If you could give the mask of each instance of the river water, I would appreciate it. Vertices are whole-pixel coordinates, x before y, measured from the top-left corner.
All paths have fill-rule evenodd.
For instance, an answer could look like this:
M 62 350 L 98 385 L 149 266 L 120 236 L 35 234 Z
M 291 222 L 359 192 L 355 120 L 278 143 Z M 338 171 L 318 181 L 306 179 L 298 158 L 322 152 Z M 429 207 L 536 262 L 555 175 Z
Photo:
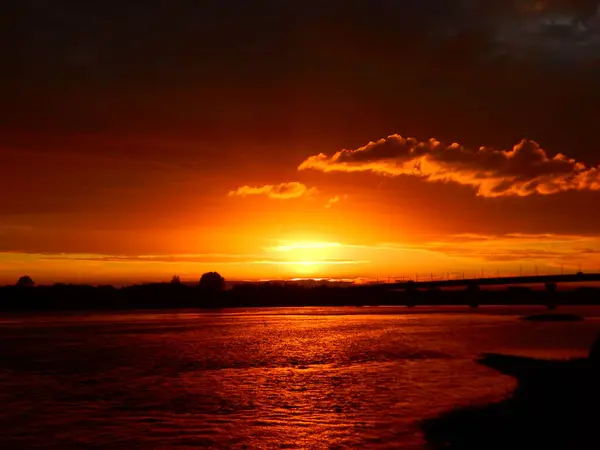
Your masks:
M 554 358 L 585 355 L 600 329 L 600 308 L 571 309 L 587 317 L 583 323 L 536 323 L 517 320 L 520 315 L 541 309 L 482 308 L 476 311 L 465 308 L 285 308 L 234 310 L 215 312 L 152 312 L 52 315 L 0 316 L 0 449 L 38 448 L 265 448 L 424 448 L 420 422 L 454 408 L 497 401 L 509 395 L 514 387 L 514 380 L 473 362 L 480 352 L 496 352 Z

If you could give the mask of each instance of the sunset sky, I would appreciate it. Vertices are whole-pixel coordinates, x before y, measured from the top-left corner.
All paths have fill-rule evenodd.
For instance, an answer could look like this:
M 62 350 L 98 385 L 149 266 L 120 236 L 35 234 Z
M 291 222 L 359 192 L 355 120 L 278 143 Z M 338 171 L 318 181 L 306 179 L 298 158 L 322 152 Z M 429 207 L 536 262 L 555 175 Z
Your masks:
M 310 277 L 394 277 L 437 274 L 556 273 L 563 271 L 600 271 L 600 9 L 597 1 L 471 0 L 335 1 L 107 1 L 103 2 L 7 0 L 0 8 L 0 283 L 11 283 L 25 273 L 38 282 L 128 283 L 168 279 L 176 273 L 184 280 L 197 280 L 204 271 L 216 270 L 229 280 Z

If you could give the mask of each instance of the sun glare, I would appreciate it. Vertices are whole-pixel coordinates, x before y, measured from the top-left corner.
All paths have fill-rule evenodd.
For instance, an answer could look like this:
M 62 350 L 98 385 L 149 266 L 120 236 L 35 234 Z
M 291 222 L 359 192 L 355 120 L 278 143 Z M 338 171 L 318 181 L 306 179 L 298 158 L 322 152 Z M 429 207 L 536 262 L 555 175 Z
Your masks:
M 319 271 L 321 267 L 318 262 L 310 261 L 304 261 L 302 262 L 298 262 L 292 266 L 294 271 L 299 274 L 306 275 L 316 275 Z
M 296 272 L 301 274 L 314 273 L 319 269 L 319 265 L 340 257 L 339 251 L 342 246 L 340 243 L 330 242 L 308 241 L 285 241 L 270 249 L 279 258 L 284 262 L 291 264 Z
M 296 273 L 300 275 L 307 276 L 317 275 L 323 270 L 324 266 L 340 261 L 342 256 L 340 251 L 343 247 L 341 243 L 324 241 L 302 240 L 282 240 L 275 246 L 265 249 L 273 254 L 275 258 L 279 260 L 281 264 L 287 265 Z
M 292 242 L 284 244 L 269 248 L 273 251 L 282 252 L 286 252 L 298 250 L 319 250 L 324 249 L 337 248 L 341 247 L 341 243 L 327 242 Z

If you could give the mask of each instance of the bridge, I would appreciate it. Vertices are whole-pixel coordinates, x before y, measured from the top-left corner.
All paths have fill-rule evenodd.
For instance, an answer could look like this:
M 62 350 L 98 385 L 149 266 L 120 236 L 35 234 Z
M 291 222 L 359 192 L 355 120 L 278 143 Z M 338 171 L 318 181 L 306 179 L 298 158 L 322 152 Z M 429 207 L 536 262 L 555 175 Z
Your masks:
M 364 287 L 377 288 L 388 290 L 404 290 L 409 291 L 421 289 L 451 288 L 458 287 L 463 287 L 471 289 L 477 289 L 482 286 L 492 286 L 528 284 L 544 284 L 547 290 L 555 290 L 558 283 L 600 282 L 600 273 L 592 273 L 588 274 L 580 273 L 576 274 L 546 275 L 524 276 L 495 277 L 485 278 L 471 278 L 421 281 L 407 281 L 386 283 L 382 283 L 374 285 L 364 285 Z

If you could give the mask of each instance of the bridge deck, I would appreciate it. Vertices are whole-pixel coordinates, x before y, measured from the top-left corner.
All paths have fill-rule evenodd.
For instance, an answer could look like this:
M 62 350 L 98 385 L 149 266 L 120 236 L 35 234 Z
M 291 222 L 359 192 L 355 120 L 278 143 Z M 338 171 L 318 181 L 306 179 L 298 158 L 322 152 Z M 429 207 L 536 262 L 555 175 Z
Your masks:
M 529 284 L 545 284 L 550 283 L 557 284 L 562 283 L 585 282 L 600 282 L 600 273 L 586 274 L 578 273 L 580 274 L 551 275 L 527 276 L 462 279 L 419 281 L 410 281 L 378 284 L 374 286 L 385 289 L 423 289 L 440 288 L 478 286 L 508 285 Z

